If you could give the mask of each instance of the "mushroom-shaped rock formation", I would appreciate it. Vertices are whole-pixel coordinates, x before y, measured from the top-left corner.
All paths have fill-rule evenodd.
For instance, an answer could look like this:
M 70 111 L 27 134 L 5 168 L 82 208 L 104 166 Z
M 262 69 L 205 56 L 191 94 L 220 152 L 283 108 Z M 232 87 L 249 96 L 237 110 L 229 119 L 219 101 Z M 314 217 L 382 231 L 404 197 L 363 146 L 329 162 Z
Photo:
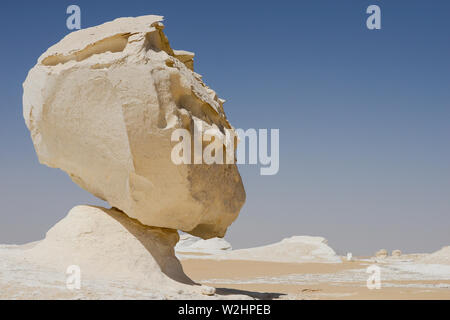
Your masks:
M 202 134 L 209 129 L 214 129 L 224 136 L 227 130 L 233 130 L 224 113 L 223 102 L 214 91 L 204 84 L 201 77 L 193 71 L 193 53 L 173 50 L 163 32 L 162 17 L 150 15 L 134 18 L 122 18 L 94 27 L 73 32 L 45 52 L 30 71 L 24 84 L 23 113 L 40 162 L 48 166 L 62 169 L 81 187 L 145 225 L 181 230 L 202 238 L 223 237 L 228 227 L 237 217 L 245 201 L 245 191 L 236 164 L 175 164 L 171 159 L 171 153 L 176 143 L 171 139 L 174 129 L 184 129 Z

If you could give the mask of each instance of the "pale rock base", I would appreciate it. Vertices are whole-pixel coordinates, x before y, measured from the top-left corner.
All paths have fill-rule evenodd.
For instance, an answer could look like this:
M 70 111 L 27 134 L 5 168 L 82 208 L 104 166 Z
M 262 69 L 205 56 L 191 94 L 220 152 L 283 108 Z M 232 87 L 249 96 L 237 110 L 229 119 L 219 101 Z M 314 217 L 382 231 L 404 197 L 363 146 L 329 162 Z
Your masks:
M 0 292 L 0 298 L 13 299 L 123 299 L 128 297 L 135 299 L 190 299 L 221 298 L 214 294 L 216 289 L 196 284 L 185 275 L 179 261 L 175 256 L 174 247 L 180 238 L 176 230 L 144 226 L 116 209 L 107 209 L 89 206 L 77 206 L 71 210 L 66 217 L 49 230 L 44 240 L 22 246 L 0 246 Z M 65 286 L 68 278 L 67 270 L 71 266 L 77 266 L 81 272 L 81 288 L 77 290 L 70 290 Z M 244 298 L 244 296 L 234 296 L 234 298 Z
M 232 250 L 231 244 L 222 238 L 213 238 L 206 240 L 187 234 L 181 234 L 180 239 L 175 248 L 176 255 L 180 256 L 184 254 L 194 253 L 199 254 L 209 254 L 207 255 L 216 254 L 220 254 Z
M 276 243 L 264 246 L 253 248 L 224 251 L 216 254 L 196 256 L 184 254 L 185 255 L 179 255 L 180 259 L 187 259 L 195 257 L 197 259 L 232 260 L 243 260 L 288 263 L 342 263 L 342 260 L 328 244 L 326 239 L 322 237 L 302 236 L 293 236 Z

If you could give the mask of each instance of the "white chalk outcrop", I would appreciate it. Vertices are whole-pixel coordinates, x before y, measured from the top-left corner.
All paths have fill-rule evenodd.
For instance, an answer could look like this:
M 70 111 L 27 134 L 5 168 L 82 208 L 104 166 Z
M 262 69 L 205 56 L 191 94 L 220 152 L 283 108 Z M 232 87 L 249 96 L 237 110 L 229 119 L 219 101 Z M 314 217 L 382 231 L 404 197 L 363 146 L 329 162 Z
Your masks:
M 21 246 L 0 246 L 0 299 L 248 299 L 248 296 L 234 294 L 223 296 L 215 294 L 215 288 L 196 284 L 184 274 L 181 264 L 175 256 L 174 247 L 179 238 L 176 230 L 145 226 L 116 209 L 107 209 L 89 206 L 77 206 L 70 211 L 68 215 L 48 231 L 44 240 Z M 67 270 L 73 266 L 79 267 L 81 279 L 80 287 L 75 290 L 69 290 L 66 286 L 68 277 Z
M 219 254 L 228 251 L 232 250 L 231 244 L 224 239 L 220 238 L 213 238 L 205 240 L 188 234 L 180 234 L 180 240 L 177 244 L 175 248 L 176 253 L 181 255 L 186 254 L 192 253 L 205 254 L 211 255 L 212 254 Z
M 163 32 L 162 16 L 143 16 L 136 18 L 122 18 L 94 27 L 73 32 L 45 52 L 30 71 L 24 83 L 23 114 L 41 164 L 65 170 L 75 183 L 145 225 L 181 230 L 203 238 L 223 237 L 229 225 L 236 219 L 245 199 L 245 191 L 236 165 L 174 164 L 171 160 L 172 149 L 178 142 L 171 142 L 172 131 L 180 128 L 201 133 L 213 128 L 223 136 L 225 129 L 232 129 L 224 113 L 223 102 L 214 91 L 204 84 L 200 75 L 193 72 L 193 53 L 173 50 Z
M 47 232 L 45 239 L 39 242 L 31 249 L 25 252 L 25 256 L 33 262 L 54 269 L 58 272 L 64 273 L 69 265 L 76 265 L 80 267 L 84 276 L 90 276 L 95 278 L 118 279 L 125 279 L 141 281 L 149 281 L 158 286 L 173 286 L 175 282 L 170 279 L 185 283 L 194 284 L 184 273 L 180 263 L 174 253 L 174 248 L 179 238 L 176 230 L 145 226 L 135 220 L 131 219 L 123 213 L 114 209 L 107 209 L 90 206 L 77 206 L 70 211 L 68 215 Z
M 341 259 L 332 248 L 328 246 L 326 239 L 322 237 L 300 236 L 295 236 L 284 239 L 280 242 L 270 245 L 252 248 L 235 250 L 214 256 L 216 259 L 264 261 L 271 262 L 298 263 L 342 263 Z
M 422 263 L 429 264 L 433 264 L 450 265 L 450 246 L 447 246 L 435 252 L 428 255 L 426 255 L 418 260 L 417 262 Z

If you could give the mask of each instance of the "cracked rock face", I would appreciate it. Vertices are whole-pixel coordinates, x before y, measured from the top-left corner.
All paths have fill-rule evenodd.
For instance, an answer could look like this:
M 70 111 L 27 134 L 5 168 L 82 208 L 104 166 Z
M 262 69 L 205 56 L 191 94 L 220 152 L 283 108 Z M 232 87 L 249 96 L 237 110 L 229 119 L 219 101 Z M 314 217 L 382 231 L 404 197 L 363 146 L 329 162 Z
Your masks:
M 44 53 L 29 73 L 24 83 L 23 111 L 40 163 L 66 171 L 75 183 L 145 225 L 182 230 L 202 238 L 223 237 L 228 226 L 236 219 L 245 199 L 245 192 L 236 164 L 221 165 L 215 164 L 175 165 L 171 159 L 171 150 L 177 142 L 170 141 L 174 129 L 183 128 L 192 132 L 201 123 L 203 131 L 213 127 L 221 132 L 232 128 L 225 116 L 222 100 L 202 82 L 201 76 L 193 72 L 193 54 L 185 51 L 173 50 L 163 32 L 162 16 L 143 16 L 136 18 L 121 18 L 105 24 L 71 33 Z

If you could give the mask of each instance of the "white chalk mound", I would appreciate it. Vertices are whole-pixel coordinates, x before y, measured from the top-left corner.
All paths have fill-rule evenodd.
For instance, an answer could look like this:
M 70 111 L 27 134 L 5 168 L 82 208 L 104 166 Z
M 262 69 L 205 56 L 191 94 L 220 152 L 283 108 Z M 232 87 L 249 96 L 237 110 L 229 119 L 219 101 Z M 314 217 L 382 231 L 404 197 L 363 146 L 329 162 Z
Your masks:
M 44 240 L 20 246 L 0 246 L 0 299 L 159 299 L 249 299 L 249 296 L 239 295 L 232 291 L 222 290 L 224 295 L 216 294 L 215 288 L 194 283 L 184 273 L 181 265 L 174 253 L 174 247 L 179 238 L 176 230 L 145 226 L 115 209 L 107 209 L 89 206 L 77 206 L 71 210 L 66 217 L 49 230 Z M 79 267 L 81 279 L 80 287 L 76 290 L 69 290 L 66 285 L 69 276 L 68 267 Z
M 221 238 L 214 238 L 206 240 L 187 234 L 180 235 L 180 241 L 176 244 L 175 250 L 177 254 L 190 253 L 213 254 L 219 254 L 225 251 L 233 250 L 231 244 L 225 240 Z
M 178 234 L 175 230 L 144 226 L 137 221 L 131 219 L 118 210 L 87 206 L 77 206 L 71 210 L 67 216 L 48 231 L 46 238 L 24 253 L 28 260 L 40 265 L 54 269 L 62 273 L 71 265 L 79 266 L 84 276 L 92 277 L 96 279 L 125 279 L 150 282 L 158 287 L 173 287 L 176 281 L 190 284 L 194 284 L 184 273 L 180 263 L 174 253 L 174 247 L 179 238 Z
M 234 250 L 223 254 L 217 255 L 217 259 L 244 260 L 249 260 L 275 262 L 298 263 L 342 263 L 342 261 L 332 248 L 327 245 L 327 240 L 321 237 L 301 236 L 296 236 L 284 239 L 280 242 L 270 245 L 253 248 Z
M 194 54 L 184 51 L 173 50 L 163 32 L 162 17 L 150 15 L 134 18 L 122 18 L 94 27 L 72 32 L 45 52 L 30 71 L 23 85 L 23 114 L 40 162 L 48 166 L 65 170 L 75 183 L 145 225 L 182 230 L 203 238 L 223 237 L 229 225 L 236 219 L 245 200 L 245 191 L 236 165 L 176 164 L 171 161 L 171 153 L 179 141 L 170 141 L 175 129 L 187 129 L 193 137 L 212 130 L 223 137 L 226 129 L 233 130 L 226 117 L 223 107 L 224 101 L 211 89 L 203 83 L 201 76 L 192 71 Z
M 419 263 L 434 264 L 450 265 L 450 246 L 447 246 L 431 254 L 425 256 L 418 260 Z

